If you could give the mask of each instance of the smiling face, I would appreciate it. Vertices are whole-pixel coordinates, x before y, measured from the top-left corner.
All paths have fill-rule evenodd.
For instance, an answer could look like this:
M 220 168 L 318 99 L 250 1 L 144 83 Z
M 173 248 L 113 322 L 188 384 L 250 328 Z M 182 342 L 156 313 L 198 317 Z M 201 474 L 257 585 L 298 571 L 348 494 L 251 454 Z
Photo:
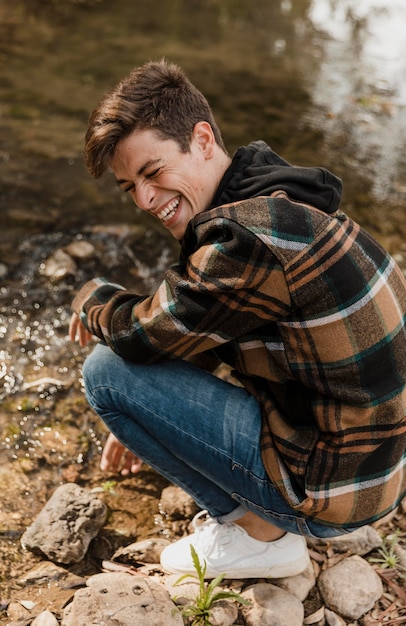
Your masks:
M 210 125 L 205 122 L 200 122 L 194 126 L 189 152 L 182 152 L 177 142 L 171 139 L 161 139 L 157 132 L 151 129 L 134 131 L 118 143 L 111 164 L 117 183 L 123 191 L 130 193 L 135 203 L 140 209 L 149 213 L 161 221 L 176 239 L 181 239 L 191 218 L 208 208 L 222 177 L 230 162 L 229 158 L 216 143 Z

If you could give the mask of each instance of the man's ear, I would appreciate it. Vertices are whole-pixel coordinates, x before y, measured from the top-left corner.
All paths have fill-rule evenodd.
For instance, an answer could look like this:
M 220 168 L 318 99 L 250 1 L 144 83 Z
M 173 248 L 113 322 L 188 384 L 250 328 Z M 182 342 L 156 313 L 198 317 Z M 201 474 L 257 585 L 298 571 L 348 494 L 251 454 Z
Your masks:
M 211 125 L 205 121 L 201 121 L 195 124 L 192 134 L 192 140 L 196 141 L 198 146 L 203 152 L 206 159 L 211 159 L 213 156 L 216 143 L 213 131 Z

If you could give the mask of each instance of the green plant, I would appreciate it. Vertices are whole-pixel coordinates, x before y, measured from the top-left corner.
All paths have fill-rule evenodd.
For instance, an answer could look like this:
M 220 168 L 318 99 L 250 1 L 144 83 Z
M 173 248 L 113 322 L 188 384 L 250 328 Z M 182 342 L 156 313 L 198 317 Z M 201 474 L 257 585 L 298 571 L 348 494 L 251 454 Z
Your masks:
M 103 482 L 100 487 L 96 487 L 92 489 L 92 493 L 101 493 L 103 492 L 108 493 L 111 495 L 117 495 L 115 488 L 117 484 L 118 483 L 114 480 L 108 480 L 104 482 Z
M 205 561 L 201 564 L 198 556 L 193 546 L 190 546 L 191 553 L 194 566 L 197 575 L 191 574 L 185 574 L 176 581 L 175 585 L 179 584 L 185 579 L 189 577 L 197 579 L 199 583 L 199 592 L 194 600 L 194 604 L 187 605 L 182 612 L 183 616 L 187 619 L 190 626 L 211 626 L 210 617 L 211 619 L 211 610 L 215 602 L 224 599 L 230 599 L 238 602 L 244 605 L 250 605 L 250 602 L 244 599 L 241 595 L 229 590 L 223 591 L 216 591 L 216 587 L 222 582 L 226 574 L 219 575 L 209 583 L 205 582 L 206 565 Z
M 387 537 L 383 540 L 382 548 L 379 548 L 378 552 L 380 556 L 377 558 L 370 558 L 369 561 L 375 563 L 379 564 L 383 569 L 390 568 L 396 568 L 399 564 L 399 558 L 396 552 L 396 546 L 398 542 L 399 538 L 400 531 L 396 530 L 394 534 Z

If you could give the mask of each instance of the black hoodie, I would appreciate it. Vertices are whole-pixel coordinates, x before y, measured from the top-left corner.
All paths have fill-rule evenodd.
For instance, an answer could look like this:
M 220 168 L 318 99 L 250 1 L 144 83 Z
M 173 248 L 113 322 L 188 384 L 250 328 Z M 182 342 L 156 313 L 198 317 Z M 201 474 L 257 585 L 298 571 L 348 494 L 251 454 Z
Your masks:
M 272 150 L 264 141 L 258 140 L 238 149 L 233 157 L 232 163 L 224 174 L 210 208 L 259 196 L 270 196 L 274 191 L 284 190 L 292 200 L 313 206 L 327 213 L 333 213 L 338 210 L 340 204 L 342 189 L 342 181 L 326 169 L 322 168 L 292 166 Z

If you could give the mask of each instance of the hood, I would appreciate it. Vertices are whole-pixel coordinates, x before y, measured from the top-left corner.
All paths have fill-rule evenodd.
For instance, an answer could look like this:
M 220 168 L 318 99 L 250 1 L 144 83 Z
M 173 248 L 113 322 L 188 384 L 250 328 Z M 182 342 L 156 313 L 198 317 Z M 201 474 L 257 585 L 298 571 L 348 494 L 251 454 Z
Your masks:
M 268 196 L 279 190 L 285 191 L 292 200 L 305 203 L 317 208 L 327 213 L 333 213 L 339 208 L 342 191 L 342 181 L 326 169 L 322 168 L 292 166 L 278 155 L 264 142 L 259 140 L 251 143 L 246 147 L 240 147 L 235 153 L 231 164 L 222 179 L 210 208 L 259 196 Z

